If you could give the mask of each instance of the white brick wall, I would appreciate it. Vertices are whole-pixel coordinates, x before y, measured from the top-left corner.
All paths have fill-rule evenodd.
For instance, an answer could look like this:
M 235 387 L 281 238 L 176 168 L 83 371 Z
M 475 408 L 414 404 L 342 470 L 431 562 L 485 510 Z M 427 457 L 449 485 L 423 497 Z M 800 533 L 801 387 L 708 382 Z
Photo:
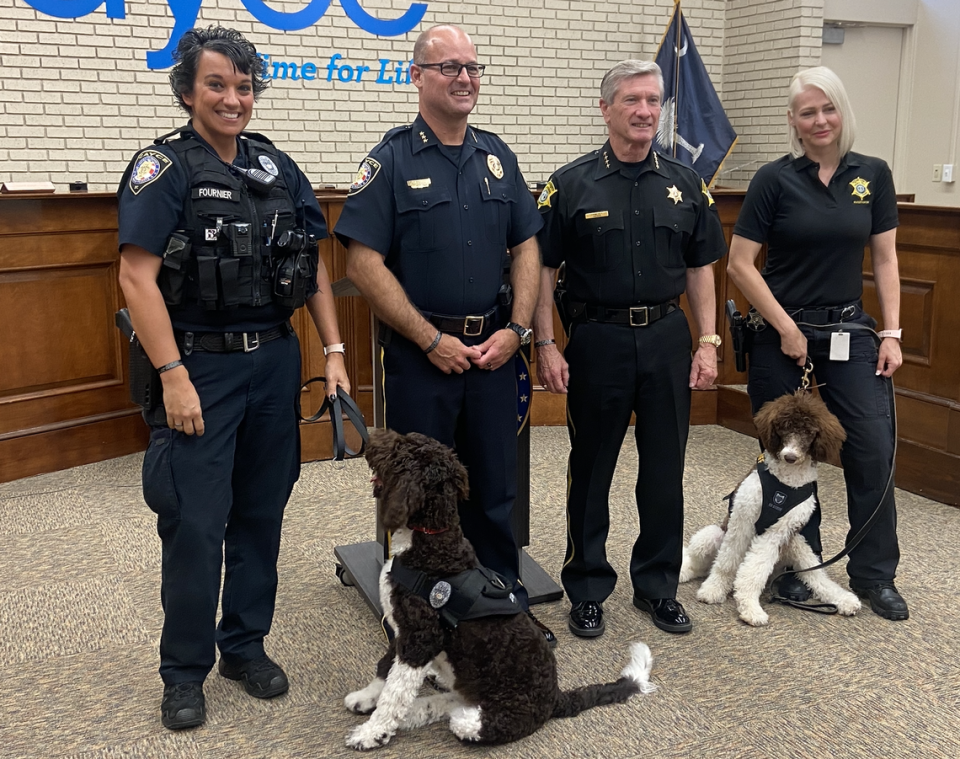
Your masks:
M 727 115 L 739 137 L 735 152 L 724 165 L 718 184 L 742 187 L 762 164 L 787 152 L 786 104 L 789 81 L 799 68 L 819 65 L 823 14 L 823 0 L 728 0 L 725 22 L 723 78 L 724 86 L 722 97 Z
M 673 6 L 673 0 L 603 1 L 492 0 L 483 3 L 430 0 L 422 26 L 401 38 L 378 38 L 357 28 L 335 1 L 315 26 L 296 32 L 279 32 L 258 22 L 238 0 L 204 0 L 197 25 L 217 23 L 238 28 L 275 61 L 314 62 L 318 68 L 315 81 L 275 81 L 258 104 L 250 129 L 263 132 L 297 160 L 315 186 L 348 186 L 359 161 L 388 128 L 411 121 L 416 112 L 416 92 L 412 85 L 383 85 L 372 82 L 380 58 L 409 61 L 415 36 L 424 27 L 443 22 L 459 23 L 472 34 L 482 60 L 490 65 L 472 122 L 499 133 L 516 151 L 528 181 L 543 181 L 559 165 L 603 142 L 606 133 L 597 105 L 600 76 L 610 65 L 626 57 L 653 58 Z M 58 19 L 38 13 L 22 0 L 0 0 L 0 181 L 51 180 L 63 191 L 72 179 L 86 180 L 91 191 L 114 189 L 133 151 L 186 120 L 174 104 L 165 72 L 146 68 L 145 50 L 165 47 L 174 20 L 164 1 L 126 2 L 126 19 L 107 19 L 104 6 L 80 19 Z M 742 136 L 728 166 L 745 162 L 746 156 L 782 153 L 782 107 L 757 104 L 758 98 L 777 97 L 800 61 L 819 59 L 820 0 L 684 0 L 683 8 L 701 55 Z M 343 56 L 341 63 L 372 66 L 368 83 L 326 82 L 326 64 L 335 51 Z M 361 0 L 367 12 L 387 18 L 400 16 L 410 0 Z M 269 0 L 272 8 L 291 12 L 305 8 L 305 0 Z M 763 146 L 781 140 L 775 151 Z

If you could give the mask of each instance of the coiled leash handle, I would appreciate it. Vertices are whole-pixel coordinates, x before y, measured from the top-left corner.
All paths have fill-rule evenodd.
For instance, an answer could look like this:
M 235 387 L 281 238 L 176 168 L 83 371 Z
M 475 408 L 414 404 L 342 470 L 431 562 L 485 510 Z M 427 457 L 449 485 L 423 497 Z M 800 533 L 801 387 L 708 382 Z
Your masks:
M 313 416 L 303 417 L 300 402 L 300 396 L 310 384 L 318 382 L 326 383 L 326 377 L 320 376 L 310 379 L 302 385 L 296 399 L 296 408 L 298 417 L 302 422 L 311 423 L 318 421 L 329 410 L 333 437 L 334 460 L 338 462 L 344 461 L 345 457 L 355 457 L 363 454 L 369 438 L 365 421 L 361 411 L 355 402 L 343 389 L 338 387 L 332 400 L 326 396 L 320 408 Z M 358 432 L 362 441 L 359 450 L 355 451 L 347 447 L 344 433 L 343 418 L 344 414 Z
M 776 587 L 780 578 L 789 573 L 798 574 L 828 567 L 848 555 L 864 538 L 879 518 L 884 501 L 893 485 L 894 474 L 898 442 L 894 382 L 890 376 L 888 386 L 889 405 L 892 420 L 893 448 L 889 474 L 884 490 L 874 511 L 858 532 L 849 540 L 841 551 L 830 559 L 812 567 L 781 572 L 772 580 L 772 587 Z M 769 601 L 805 610 L 826 614 L 837 614 L 838 610 L 834 604 L 809 604 L 784 598 L 773 592 Z M 865 325 L 853 323 L 842 323 L 827 325 L 816 325 L 804 323 L 797 323 L 803 326 L 821 327 L 828 326 L 839 326 L 846 329 L 865 330 L 872 334 L 878 345 L 883 341 L 875 330 Z M 813 362 L 807 357 L 800 389 L 809 390 L 809 376 L 813 369 Z

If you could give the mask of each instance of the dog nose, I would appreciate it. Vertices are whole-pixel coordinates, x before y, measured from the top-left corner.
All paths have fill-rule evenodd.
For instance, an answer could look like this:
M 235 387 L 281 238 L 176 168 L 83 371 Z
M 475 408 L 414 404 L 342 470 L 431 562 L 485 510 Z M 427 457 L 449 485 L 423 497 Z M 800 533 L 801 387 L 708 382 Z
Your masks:
M 798 459 L 797 455 L 793 453 L 784 453 L 783 458 L 787 463 L 791 464 L 795 463 Z

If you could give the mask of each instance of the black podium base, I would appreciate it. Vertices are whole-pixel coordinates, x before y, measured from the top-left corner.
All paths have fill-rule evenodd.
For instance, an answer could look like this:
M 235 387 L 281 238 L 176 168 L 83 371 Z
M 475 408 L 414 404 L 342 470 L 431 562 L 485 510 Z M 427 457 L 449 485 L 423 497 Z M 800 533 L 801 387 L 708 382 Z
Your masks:
M 382 547 L 376 540 L 358 544 L 335 547 L 334 552 L 339 562 L 336 571 L 338 577 L 344 585 L 356 587 L 361 596 L 378 618 L 382 617 L 382 610 L 379 599 L 379 576 L 382 565 Z M 525 551 L 520 551 L 520 573 L 521 579 L 528 592 L 530 605 L 559 600 L 563 597 L 563 590 L 550 577 Z

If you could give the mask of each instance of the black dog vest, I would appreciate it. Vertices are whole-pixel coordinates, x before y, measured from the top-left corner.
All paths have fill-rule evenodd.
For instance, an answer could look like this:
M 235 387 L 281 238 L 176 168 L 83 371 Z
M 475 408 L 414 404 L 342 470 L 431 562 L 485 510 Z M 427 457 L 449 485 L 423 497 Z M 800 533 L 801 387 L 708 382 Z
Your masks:
M 522 611 L 512 589 L 512 584 L 496 572 L 483 567 L 478 567 L 451 576 L 437 577 L 404 566 L 398 555 L 394 560 L 389 574 L 395 584 L 424 599 L 439 613 L 442 622 L 450 629 L 455 629 L 460 621 L 490 616 L 516 615 Z
M 785 485 L 771 473 L 762 454 L 758 457 L 756 469 L 762 486 L 762 507 L 755 525 L 756 534 L 761 535 L 773 526 L 785 514 L 805 501 L 812 495 L 815 503 L 814 510 L 809 520 L 803 527 L 800 532 L 816 554 L 820 555 L 822 551 L 820 536 L 821 513 L 816 480 L 796 489 Z M 734 492 L 726 496 L 732 514 Z

